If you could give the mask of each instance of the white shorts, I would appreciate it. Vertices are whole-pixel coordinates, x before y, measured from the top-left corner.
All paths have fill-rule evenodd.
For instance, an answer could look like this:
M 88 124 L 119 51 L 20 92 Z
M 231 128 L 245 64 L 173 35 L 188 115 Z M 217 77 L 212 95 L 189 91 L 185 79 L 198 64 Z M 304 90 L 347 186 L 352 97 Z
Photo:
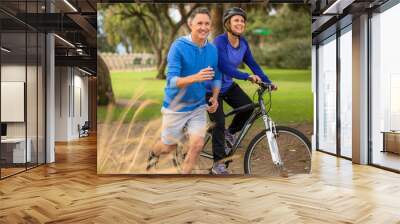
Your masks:
M 204 137 L 206 132 L 207 126 L 207 120 L 206 105 L 197 108 L 193 111 L 185 112 L 175 112 L 165 108 L 161 110 L 163 116 L 162 119 L 162 124 L 161 139 L 163 143 L 169 145 L 173 145 L 177 144 L 183 140 L 185 134 L 194 135 Z

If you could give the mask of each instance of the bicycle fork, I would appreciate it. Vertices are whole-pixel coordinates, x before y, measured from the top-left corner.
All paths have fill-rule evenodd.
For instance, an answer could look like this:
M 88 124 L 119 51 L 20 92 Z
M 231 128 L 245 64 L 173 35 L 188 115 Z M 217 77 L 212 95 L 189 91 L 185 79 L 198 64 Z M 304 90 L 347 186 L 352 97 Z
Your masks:
M 283 166 L 283 162 L 280 155 L 278 145 L 276 139 L 277 134 L 276 131 L 275 123 L 266 115 L 262 115 L 262 118 L 264 122 L 266 128 L 266 132 L 267 140 L 270 150 L 271 156 L 273 162 L 277 167 L 281 167 Z

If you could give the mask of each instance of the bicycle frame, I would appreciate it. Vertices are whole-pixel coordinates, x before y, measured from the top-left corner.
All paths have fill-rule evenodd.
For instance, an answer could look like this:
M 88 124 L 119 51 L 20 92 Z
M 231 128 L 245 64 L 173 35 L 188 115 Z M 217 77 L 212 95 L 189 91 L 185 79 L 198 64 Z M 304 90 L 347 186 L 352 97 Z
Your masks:
M 276 166 L 282 166 L 283 164 L 279 152 L 278 146 L 276 140 L 276 135 L 277 135 L 276 131 L 275 124 L 269 116 L 264 103 L 263 95 L 266 90 L 265 88 L 260 88 L 257 90 L 258 96 L 258 104 L 253 104 L 254 110 L 242 129 L 239 134 L 238 138 L 234 143 L 230 152 L 227 156 L 229 157 L 235 153 L 249 130 L 257 119 L 261 117 L 263 120 L 266 130 L 267 142 L 269 146 L 272 160 Z M 200 156 L 206 157 L 211 159 L 214 157 L 206 152 L 202 152 Z M 224 116 L 228 117 L 241 111 L 237 110 L 237 111 L 233 113 L 231 112 Z M 210 138 L 208 137 L 205 142 L 206 145 Z M 268 87 L 269 92 L 272 90 Z M 245 105 L 245 107 L 249 105 Z
M 258 119 L 261 115 L 261 113 L 259 105 L 255 104 L 253 104 L 254 108 L 254 110 L 251 115 L 249 119 L 246 122 L 244 126 L 241 130 L 239 136 L 234 143 L 232 147 L 232 149 L 228 155 L 227 154 L 228 157 L 234 154 L 237 150 L 239 146 L 251 127 L 254 123 L 256 119 Z M 213 155 L 206 152 L 201 152 L 201 156 L 211 159 L 213 159 Z M 206 145 L 211 138 L 209 135 L 205 140 L 204 146 L 205 145 Z M 229 113 L 224 117 L 228 117 L 233 115 L 240 111 L 239 109 L 236 113 Z
M 232 155 L 236 152 L 239 147 L 239 146 L 251 127 L 254 123 L 257 118 L 260 117 L 261 113 L 259 107 L 256 107 L 249 119 L 246 122 L 244 126 L 241 130 L 239 136 L 234 143 L 232 147 L 232 149 L 228 155 L 227 154 L 228 157 Z M 201 152 L 201 156 L 211 159 L 213 159 L 213 155 L 206 152 Z M 212 138 L 208 136 L 208 137 L 205 141 L 204 145 L 206 145 L 211 139 Z M 231 114 L 232 115 L 236 113 Z M 230 117 L 228 116 L 227 116 L 225 117 Z

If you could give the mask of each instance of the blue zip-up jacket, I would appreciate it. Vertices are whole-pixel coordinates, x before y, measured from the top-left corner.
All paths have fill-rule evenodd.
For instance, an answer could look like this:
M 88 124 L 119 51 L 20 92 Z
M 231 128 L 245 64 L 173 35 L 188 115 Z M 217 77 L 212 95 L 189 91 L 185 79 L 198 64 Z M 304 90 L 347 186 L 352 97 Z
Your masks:
M 232 84 L 233 82 L 232 78 L 247 80 L 249 74 L 238 70 L 238 66 L 243 62 L 247 64 L 253 73 L 261 78 L 263 82 L 270 83 L 271 82 L 267 75 L 263 71 L 257 63 L 254 58 L 251 52 L 250 48 L 246 39 L 241 36 L 239 40 L 239 46 L 235 49 L 229 42 L 227 33 L 225 33 L 220 35 L 215 38 L 214 43 L 218 50 L 218 67 L 222 75 L 222 84 L 221 88 L 220 93 L 226 92 Z
M 218 69 L 218 56 L 216 47 L 210 43 L 206 42 L 201 48 L 194 43 L 187 37 L 181 37 L 174 41 L 170 48 L 167 58 L 167 81 L 165 89 L 165 94 L 163 102 L 163 107 L 176 112 L 185 112 L 192 111 L 201 106 L 206 104 L 205 94 L 206 96 L 206 89 L 219 88 L 221 87 L 221 74 Z M 176 86 L 176 82 L 179 77 L 186 77 L 197 73 L 202 69 L 207 68 L 208 66 L 212 67 L 215 73 L 214 79 L 212 81 L 204 82 L 197 82 L 189 85 L 181 89 Z

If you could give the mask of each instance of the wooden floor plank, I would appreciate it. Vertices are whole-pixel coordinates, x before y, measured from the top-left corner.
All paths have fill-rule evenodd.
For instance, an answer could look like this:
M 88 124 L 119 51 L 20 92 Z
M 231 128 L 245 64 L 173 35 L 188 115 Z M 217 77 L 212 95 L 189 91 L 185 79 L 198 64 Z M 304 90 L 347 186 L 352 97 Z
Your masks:
M 287 178 L 238 176 L 219 178 L 209 178 L 205 176 L 193 176 L 181 178 L 177 176 L 165 176 L 149 177 L 124 175 L 112 176 L 97 176 L 96 171 L 96 137 L 90 137 L 67 144 L 57 144 L 56 153 L 56 163 L 42 166 L 0 181 L 0 223 L 386 223 L 400 223 L 400 175 L 368 166 L 355 165 L 348 161 L 318 152 L 313 154 L 313 173 L 309 175 L 298 175 Z

